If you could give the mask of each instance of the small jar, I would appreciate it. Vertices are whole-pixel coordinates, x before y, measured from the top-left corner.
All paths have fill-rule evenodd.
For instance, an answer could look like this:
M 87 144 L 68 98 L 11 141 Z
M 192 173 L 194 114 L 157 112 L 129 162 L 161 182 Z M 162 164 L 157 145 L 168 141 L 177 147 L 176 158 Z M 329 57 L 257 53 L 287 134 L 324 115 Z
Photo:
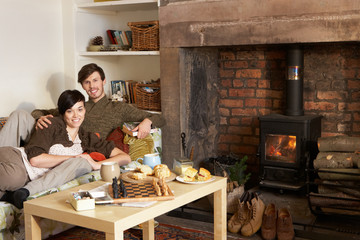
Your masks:
M 183 158 L 175 158 L 173 162 L 173 172 L 180 176 L 183 176 L 187 168 L 192 167 L 193 167 L 193 163 L 190 159 L 182 157 Z

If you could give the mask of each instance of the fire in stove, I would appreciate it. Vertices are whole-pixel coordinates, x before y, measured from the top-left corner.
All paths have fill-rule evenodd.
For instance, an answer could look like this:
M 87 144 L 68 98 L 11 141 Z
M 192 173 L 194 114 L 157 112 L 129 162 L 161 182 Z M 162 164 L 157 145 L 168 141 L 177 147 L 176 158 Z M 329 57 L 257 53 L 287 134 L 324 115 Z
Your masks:
M 294 163 L 296 160 L 296 136 L 286 135 L 268 134 L 270 135 L 267 135 L 265 144 L 266 158 L 268 160 L 274 161 L 278 161 L 290 163 Z

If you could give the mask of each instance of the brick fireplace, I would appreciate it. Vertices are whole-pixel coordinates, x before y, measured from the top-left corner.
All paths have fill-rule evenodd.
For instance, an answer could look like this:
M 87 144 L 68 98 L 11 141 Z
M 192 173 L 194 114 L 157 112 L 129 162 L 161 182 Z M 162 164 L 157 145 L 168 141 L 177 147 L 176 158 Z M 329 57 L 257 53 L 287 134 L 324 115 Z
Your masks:
M 242 0 L 230 1 L 188 1 L 162 0 L 160 10 L 162 108 L 167 124 L 163 132 L 163 158 L 166 163 L 171 164 L 173 158 L 182 155 L 181 132 L 186 133 L 187 153 L 194 146 L 194 158 L 196 166 L 205 159 L 217 155 L 233 153 L 249 156 L 249 168 L 255 179 L 259 170 L 259 160 L 257 156 L 259 141 L 259 117 L 275 113 L 284 115 L 286 106 L 286 54 L 288 47 L 295 43 L 300 44 L 304 53 L 304 113 L 322 116 L 321 136 L 343 134 L 360 137 L 360 44 L 356 41 L 360 40 L 360 3 L 348 0 L 336 1 L 331 0 L 291 2 L 283 0 L 273 1 L 248 1 Z

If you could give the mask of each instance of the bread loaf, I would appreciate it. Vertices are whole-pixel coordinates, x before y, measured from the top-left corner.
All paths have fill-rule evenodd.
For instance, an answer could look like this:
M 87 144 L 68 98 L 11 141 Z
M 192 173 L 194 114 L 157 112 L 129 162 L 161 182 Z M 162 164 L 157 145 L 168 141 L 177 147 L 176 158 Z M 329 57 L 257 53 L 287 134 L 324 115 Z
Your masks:
M 159 164 L 154 167 L 154 171 L 155 177 L 161 178 L 162 177 L 166 178 L 171 176 L 171 172 L 167 165 L 163 164 Z

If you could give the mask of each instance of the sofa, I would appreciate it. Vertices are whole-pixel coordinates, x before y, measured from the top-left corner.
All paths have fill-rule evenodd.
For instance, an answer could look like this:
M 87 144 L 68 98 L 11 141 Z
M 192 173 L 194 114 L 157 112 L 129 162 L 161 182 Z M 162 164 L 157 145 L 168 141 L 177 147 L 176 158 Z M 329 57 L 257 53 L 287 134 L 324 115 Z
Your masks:
M 13 205 L 6 202 L 0 201 L 0 240 L 17 239 L 25 239 L 25 231 L 23 209 L 19 210 Z M 81 185 L 87 183 L 99 180 L 101 179 L 99 170 L 93 171 L 80 177 L 55 188 L 48 189 L 44 191 L 29 196 L 28 200 L 51 194 L 60 191 Z M 137 146 L 145 145 L 141 143 L 133 144 L 132 142 L 137 142 L 138 140 L 134 139 L 127 144 L 124 145 L 125 138 L 119 128 L 109 135 L 110 140 L 114 141 L 117 146 L 128 153 L 132 156 L 132 160 L 136 160 L 139 155 L 143 154 L 143 151 L 139 151 Z M 41 219 L 42 239 L 44 239 L 52 235 L 54 235 L 73 227 L 72 225 L 62 223 L 47 219 Z M 161 131 L 159 128 L 157 132 L 151 134 L 151 138 L 154 140 L 151 146 L 153 148 L 151 152 L 157 152 L 161 153 Z M 6 123 L 7 118 L 3 116 L 0 120 L 0 130 Z

